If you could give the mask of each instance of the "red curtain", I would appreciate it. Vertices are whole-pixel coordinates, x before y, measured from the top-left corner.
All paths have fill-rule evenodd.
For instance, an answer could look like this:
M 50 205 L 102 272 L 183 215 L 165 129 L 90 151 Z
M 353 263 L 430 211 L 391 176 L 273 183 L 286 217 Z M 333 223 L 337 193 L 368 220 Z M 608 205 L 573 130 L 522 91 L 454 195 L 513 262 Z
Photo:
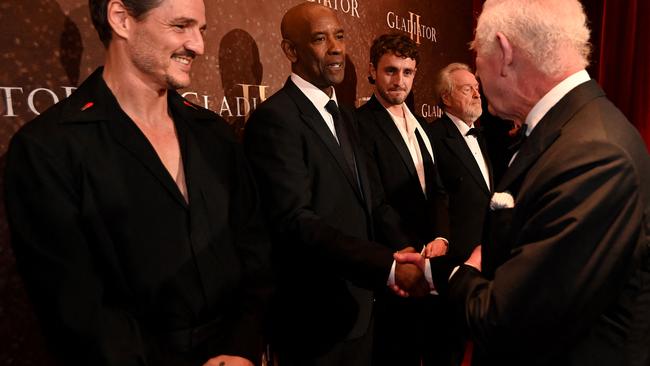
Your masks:
M 650 2 L 646 0 L 602 0 L 602 15 L 600 19 L 591 19 L 592 28 L 599 27 L 600 33 L 599 43 L 594 45 L 593 59 L 598 61 L 596 78 L 609 97 L 638 129 L 650 152 Z

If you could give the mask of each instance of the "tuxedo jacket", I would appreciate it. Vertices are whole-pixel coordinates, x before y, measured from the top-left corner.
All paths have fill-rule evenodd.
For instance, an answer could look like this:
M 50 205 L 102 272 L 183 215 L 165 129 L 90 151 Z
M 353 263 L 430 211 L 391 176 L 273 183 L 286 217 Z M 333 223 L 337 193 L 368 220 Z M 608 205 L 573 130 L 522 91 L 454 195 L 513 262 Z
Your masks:
M 459 310 L 487 364 L 526 365 L 648 365 L 650 337 L 650 160 L 644 143 L 635 129 L 609 100 L 593 80 L 576 87 L 551 108 L 532 132 L 495 190 L 512 192 L 515 203 L 514 208 L 497 213 L 511 216 L 498 243 L 485 243 L 484 252 L 497 248 L 504 256 L 496 260 L 494 279 L 489 281 L 473 268 L 463 265 L 449 281 L 449 297 Z
M 259 106 L 251 115 L 245 131 L 244 145 L 256 176 L 259 181 L 263 205 L 273 239 L 273 255 L 277 276 L 277 291 L 274 300 L 272 320 L 272 339 L 277 349 L 314 355 L 328 351 L 333 344 L 365 334 L 368 327 L 372 308 L 372 289 L 385 288 L 392 262 L 392 249 L 371 241 L 375 235 L 375 228 L 387 234 L 391 231 L 395 233 L 394 242 L 406 242 L 406 236 L 401 237 L 397 215 L 382 200 L 381 193 L 375 191 L 376 174 L 369 170 L 366 157 L 358 145 L 357 126 L 350 111 L 341 107 L 342 116 L 347 122 L 351 141 L 354 146 L 361 192 L 355 182 L 337 142 L 316 108 L 289 78 L 284 87 Z
M 24 126 L 13 138 L 8 153 L 6 172 L 6 205 L 17 264 L 46 331 L 67 365 L 194 365 L 203 363 L 220 352 L 243 356 L 257 363 L 261 355 L 262 339 L 262 316 L 269 293 L 270 246 L 259 209 L 255 185 L 241 148 L 225 122 L 213 113 L 189 103 L 173 91 L 169 91 L 168 104 L 177 132 L 184 166 L 189 200 L 188 204 L 146 137 L 122 110 L 104 81 L 100 67 L 72 95 Z
M 418 250 L 425 244 L 437 237 L 443 237 L 449 240 L 449 218 L 447 210 L 447 198 L 437 173 L 431 177 L 426 177 L 427 189 L 427 196 L 423 193 L 413 160 L 407 146 L 389 113 L 373 95 L 369 101 L 357 110 L 357 116 L 362 144 L 376 165 L 383 188 L 387 202 L 398 212 L 403 222 L 404 228 L 411 237 L 410 243 Z M 426 121 L 422 119 L 417 119 L 421 126 L 426 125 Z M 435 166 L 439 166 L 439 160 L 437 156 L 434 160 Z M 429 153 L 422 150 L 422 154 Z
M 457 127 L 447 115 L 443 114 L 441 118 L 426 127 L 437 159 L 438 170 L 449 197 L 449 211 L 451 231 L 451 243 L 448 254 L 457 262 L 462 262 L 467 259 L 475 246 L 481 243 L 485 218 L 491 195 L 491 192 L 469 147 Z M 484 136 L 479 134 L 477 139 L 488 169 L 490 183 L 492 187 L 492 171 Z

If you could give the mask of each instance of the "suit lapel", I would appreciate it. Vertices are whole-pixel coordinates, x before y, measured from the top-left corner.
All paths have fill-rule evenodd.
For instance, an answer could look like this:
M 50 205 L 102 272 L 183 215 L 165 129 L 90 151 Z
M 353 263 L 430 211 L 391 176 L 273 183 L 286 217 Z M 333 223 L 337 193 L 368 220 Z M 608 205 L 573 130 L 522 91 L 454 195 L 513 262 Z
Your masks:
M 382 131 L 388 138 L 399 153 L 402 160 L 412 177 L 419 180 L 414 163 L 407 146 L 403 138 L 389 113 L 379 102 L 374 95 L 373 95 L 369 101 L 367 102 L 374 115 L 376 122 Z
M 488 176 L 491 189 L 494 189 L 494 178 L 493 178 L 491 161 L 488 157 L 488 152 L 487 145 L 485 137 L 482 133 L 480 133 L 477 138 L 481 152 L 484 158 L 484 160 L 488 169 Z
M 352 187 L 361 201 L 364 200 L 358 188 L 351 171 L 346 162 L 340 147 L 328 126 L 318 111 L 311 102 L 289 78 L 283 87 L 297 106 L 300 112 L 300 117 L 315 133 L 327 148 L 329 152 L 335 160 L 342 171 L 348 182 Z M 343 118 L 347 118 L 348 126 L 350 126 L 350 120 L 346 113 L 342 113 Z M 356 166 L 360 166 L 359 161 Z
M 518 185 L 514 185 L 515 182 L 520 182 L 522 178 L 531 166 L 539 157 L 545 151 L 546 151 L 561 134 L 561 129 L 580 108 L 593 99 L 604 95 L 604 93 L 595 81 L 591 80 L 577 86 L 566 95 L 544 115 L 520 149 L 512 163 L 505 173 L 498 185 L 497 191 L 501 192 L 509 189 L 515 196 L 518 192 Z
M 444 141 L 452 152 L 456 155 L 465 167 L 470 173 L 473 178 L 483 189 L 485 193 L 489 194 L 489 190 L 478 165 L 464 139 L 458 129 L 448 116 L 445 115 L 441 121 L 446 129 L 447 134 Z M 486 152 L 482 149 L 485 159 Z
M 349 127 L 349 133 L 355 156 L 359 178 L 359 183 L 361 187 L 361 193 L 360 197 L 364 203 L 367 212 L 370 217 L 372 214 L 372 191 L 368 174 L 366 157 L 359 147 L 361 146 L 360 139 L 358 131 L 358 127 L 351 111 L 344 107 L 340 109 L 345 118 L 350 122 Z M 371 226 L 371 233 L 373 230 Z

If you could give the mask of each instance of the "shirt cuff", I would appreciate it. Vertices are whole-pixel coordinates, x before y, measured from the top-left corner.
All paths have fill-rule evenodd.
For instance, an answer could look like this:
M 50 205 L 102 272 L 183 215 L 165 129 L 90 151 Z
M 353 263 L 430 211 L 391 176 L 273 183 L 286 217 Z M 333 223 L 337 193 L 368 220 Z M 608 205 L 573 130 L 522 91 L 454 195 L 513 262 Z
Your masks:
M 432 277 L 430 261 L 427 258 L 425 261 L 425 269 L 424 274 L 427 281 L 431 290 L 430 289 L 430 294 L 434 295 L 438 295 L 439 294 L 436 290 L 433 281 Z
M 445 238 L 443 237 L 437 237 L 433 240 L 437 240 L 439 239 L 443 241 L 447 244 L 447 246 L 449 245 L 449 241 Z
M 451 280 L 451 279 L 456 272 L 457 272 L 460 267 L 461 266 L 456 266 L 452 271 L 449 277 L 449 280 Z
M 388 286 L 394 286 L 395 284 L 395 277 L 396 261 L 394 260 L 392 264 L 390 272 L 387 283 Z

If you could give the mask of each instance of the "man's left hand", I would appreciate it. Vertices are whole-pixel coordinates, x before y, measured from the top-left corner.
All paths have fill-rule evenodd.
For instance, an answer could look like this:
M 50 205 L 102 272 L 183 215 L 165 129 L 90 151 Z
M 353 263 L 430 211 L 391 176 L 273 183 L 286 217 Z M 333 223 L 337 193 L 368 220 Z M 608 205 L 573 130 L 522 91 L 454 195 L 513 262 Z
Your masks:
M 430 258 L 435 257 L 442 256 L 446 254 L 448 249 L 448 243 L 442 239 L 438 238 L 428 243 L 424 249 L 422 255 L 426 258 Z

